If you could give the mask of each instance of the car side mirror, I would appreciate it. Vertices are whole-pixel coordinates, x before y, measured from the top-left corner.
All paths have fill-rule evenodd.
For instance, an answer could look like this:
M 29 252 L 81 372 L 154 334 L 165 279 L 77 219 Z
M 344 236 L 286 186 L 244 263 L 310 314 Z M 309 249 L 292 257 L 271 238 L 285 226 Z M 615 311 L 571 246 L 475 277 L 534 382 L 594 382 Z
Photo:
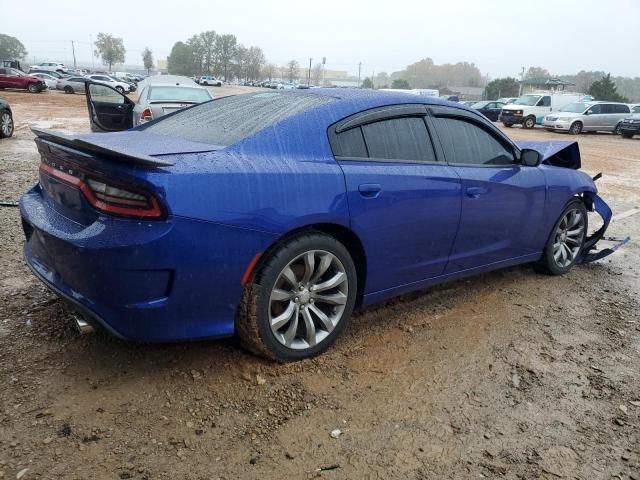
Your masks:
M 585 112 L 585 115 L 589 115 L 593 113 L 593 111 L 591 110 L 589 110 Z
M 541 163 L 542 159 L 542 154 L 536 150 L 530 149 L 523 149 L 520 156 L 521 164 L 527 166 L 532 167 L 536 167 Z

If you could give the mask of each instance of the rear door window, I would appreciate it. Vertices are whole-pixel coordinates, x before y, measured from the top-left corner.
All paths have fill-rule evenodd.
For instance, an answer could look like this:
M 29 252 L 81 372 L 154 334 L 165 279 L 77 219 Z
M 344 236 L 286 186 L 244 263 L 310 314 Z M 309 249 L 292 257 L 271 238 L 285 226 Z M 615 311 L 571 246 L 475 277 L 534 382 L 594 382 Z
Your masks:
M 342 132 L 336 135 L 336 142 L 334 155 L 338 157 L 359 158 L 367 158 L 368 156 L 363 134 L 361 127 L 357 127 Z
M 628 105 L 616 104 L 618 105 L 614 105 L 615 109 L 615 113 L 622 114 L 626 114 L 630 113 L 630 110 Z
M 406 117 L 389 119 L 367 124 L 362 127 L 364 136 L 370 159 L 382 159 L 427 162 L 436 162 L 435 155 L 424 120 L 420 117 Z
M 615 113 L 615 105 L 611 104 L 601 104 L 601 113 L 604 114 L 611 114 Z

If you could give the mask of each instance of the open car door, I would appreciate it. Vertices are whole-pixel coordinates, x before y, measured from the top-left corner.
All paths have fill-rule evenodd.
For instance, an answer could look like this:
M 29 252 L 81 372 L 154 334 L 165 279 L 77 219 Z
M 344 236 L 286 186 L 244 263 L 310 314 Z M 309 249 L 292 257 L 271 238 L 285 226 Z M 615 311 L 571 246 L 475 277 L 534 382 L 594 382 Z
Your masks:
M 91 130 L 95 132 L 111 132 L 128 130 L 133 127 L 133 111 L 135 103 L 127 97 L 109 86 L 99 83 L 88 81 L 86 84 L 86 94 Z

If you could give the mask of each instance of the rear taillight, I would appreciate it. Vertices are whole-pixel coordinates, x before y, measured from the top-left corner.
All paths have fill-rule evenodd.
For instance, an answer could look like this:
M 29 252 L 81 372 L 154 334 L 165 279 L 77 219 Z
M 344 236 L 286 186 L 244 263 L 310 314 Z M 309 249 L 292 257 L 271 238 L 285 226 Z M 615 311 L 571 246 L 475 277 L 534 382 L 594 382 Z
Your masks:
M 151 109 L 149 108 L 145 108 L 142 112 L 140 116 L 140 123 L 148 122 L 149 121 L 153 120 L 153 114 Z
M 40 166 L 40 173 L 53 177 L 61 181 L 74 186 L 79 189 L 90 204 L 96 209 L 109 214 L 132 217 L 151 218 L 162 218 L 164 214 L 157 199 L 149 193 L 132 186 L 116 184 L 111 180 L 96 176 L 90 173 L 86 173 L 81 170 L 58 164 L 51 164 L 43 162 Z

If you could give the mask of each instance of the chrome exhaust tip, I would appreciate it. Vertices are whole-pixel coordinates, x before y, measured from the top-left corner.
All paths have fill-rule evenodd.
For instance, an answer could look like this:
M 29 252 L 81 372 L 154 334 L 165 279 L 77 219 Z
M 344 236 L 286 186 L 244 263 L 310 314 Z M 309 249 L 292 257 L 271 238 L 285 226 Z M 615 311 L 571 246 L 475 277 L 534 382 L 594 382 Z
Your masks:
M 93 332 L 94 330 L 93 326 L 90 325 L 84 318 L 79 315 L 76 314 L 72 314 L 73 318 L 75 322 L 75 324 L 78 330 L 81 334 L 87 334 Z

